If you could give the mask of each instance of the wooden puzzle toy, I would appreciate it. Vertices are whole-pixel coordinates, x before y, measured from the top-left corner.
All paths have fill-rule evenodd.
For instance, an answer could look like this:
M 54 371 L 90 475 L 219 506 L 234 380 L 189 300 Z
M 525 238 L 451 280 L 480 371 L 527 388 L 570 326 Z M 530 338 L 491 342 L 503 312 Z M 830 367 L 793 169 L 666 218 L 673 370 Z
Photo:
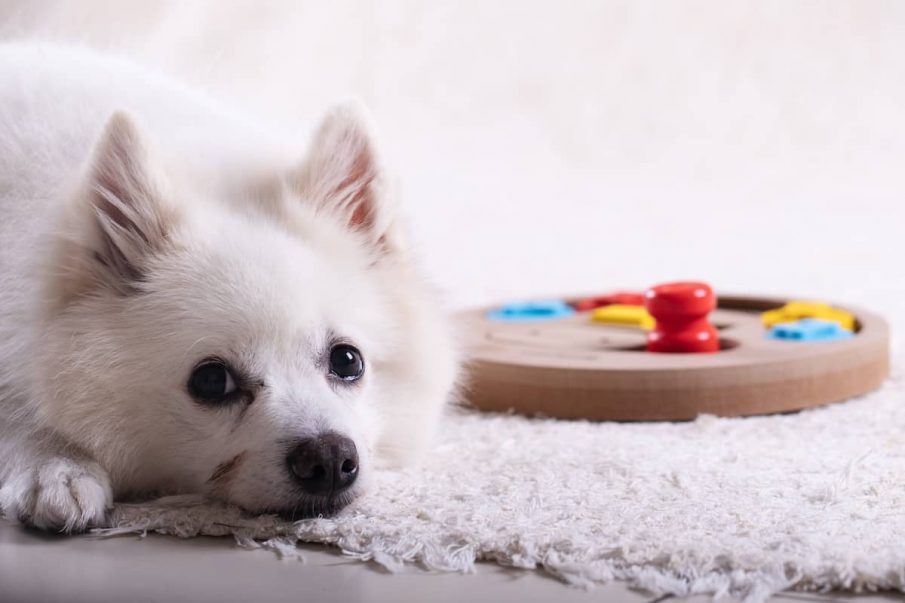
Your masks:
M 480 409 L 556 417 L 601 420 L 685 420 L 704 414 L 739 416 L 792 411 L 847 399 L 878 388 L 889 373 L 888 327 L 882 318 L 868 311 L 824 303 L 749 296 L 716 295 L 705 283 L 667 283 L 640 293 L 628 292 L 561 299 L 522 302 L 467 312 L 460 317 L 465 332 L 470 378 L 465 391 L 470 402 Z

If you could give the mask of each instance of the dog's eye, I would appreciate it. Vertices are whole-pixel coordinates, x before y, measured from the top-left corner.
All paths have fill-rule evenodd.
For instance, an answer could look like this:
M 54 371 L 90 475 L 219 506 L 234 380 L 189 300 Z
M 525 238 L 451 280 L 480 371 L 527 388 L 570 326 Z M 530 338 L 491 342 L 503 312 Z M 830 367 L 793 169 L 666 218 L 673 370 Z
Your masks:
M 330 372 L 335 376 L 346 381 L 354 381 L 360 378 L 364 371 L 364 362 L 361 354 L 359 350 L 352 346 L 347 344 L 341 344 L 333 347 L 330 352 Z
M 189 380 L 189 391 L 194 397 L 207 402 L 216 402 L 221 401 L 236 391 L 237 387 L 233 377 L 226 365 L 219 361 L 208 361 L 195 368 Z

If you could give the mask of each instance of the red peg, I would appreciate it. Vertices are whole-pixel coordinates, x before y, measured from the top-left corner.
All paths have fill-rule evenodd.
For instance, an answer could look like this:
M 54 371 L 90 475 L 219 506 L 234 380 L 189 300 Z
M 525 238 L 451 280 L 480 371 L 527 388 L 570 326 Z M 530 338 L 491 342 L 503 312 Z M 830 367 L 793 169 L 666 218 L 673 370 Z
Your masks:
M 699 282 L 680 282 L 658 285 L 648 290 L 645 295 L 645 305 L 648 311 L 656 320 L 656 327 L 648 333 L 647 348 L 648 352 L 669 353 L 709 353 L 718 352 L 720 348 L 718 333 L 708 320 L 708 315 L 716 308 L 716 298 L 710 286 Z

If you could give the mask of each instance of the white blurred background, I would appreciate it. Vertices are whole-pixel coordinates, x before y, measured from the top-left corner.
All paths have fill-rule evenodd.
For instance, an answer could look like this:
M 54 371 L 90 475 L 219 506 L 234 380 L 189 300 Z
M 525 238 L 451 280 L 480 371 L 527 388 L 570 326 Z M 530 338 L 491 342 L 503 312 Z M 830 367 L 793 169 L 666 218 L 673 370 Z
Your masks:
M 632 288 L 678 278 L 708 279 L 718 290 L 803 295 L 860 304 L 883 311 L 895 323 L 905 319 L 905 25 L 905 2 L 862 0 L 806 2 L 688 1 L 377 1 L 59 1 L 0 2 L 0 34 L 7 39 L 37 37 L 104 48 L 132 56 L 298 131 L 300 152 L 317 119 L 330 103 L 350 95 L 362 97 L 374 112 L 391 165 L 400 179 L 427 271 L 458 306 L 540 294 Z

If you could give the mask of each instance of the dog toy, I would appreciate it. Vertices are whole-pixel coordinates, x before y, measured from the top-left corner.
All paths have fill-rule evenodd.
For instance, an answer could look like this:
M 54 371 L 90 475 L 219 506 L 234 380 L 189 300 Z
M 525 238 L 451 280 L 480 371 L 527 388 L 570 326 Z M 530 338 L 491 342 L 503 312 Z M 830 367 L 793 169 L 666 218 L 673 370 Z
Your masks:
M 466 312 L 461 317 L 471 378 L 465 389 L 472 404 L 480 409 L 556 417 L 607 420 L 683 420 L 706 414 L 737 416 L 792 411 L 847 399 L 878 388 L 889 373 L 889 330 L 883 318 L 866 310 L 832 304 L 755 296 L 716 295 L 707 283 L 685 282 L 656 285 L 644 293 L 626 291 L 507 304 Z

